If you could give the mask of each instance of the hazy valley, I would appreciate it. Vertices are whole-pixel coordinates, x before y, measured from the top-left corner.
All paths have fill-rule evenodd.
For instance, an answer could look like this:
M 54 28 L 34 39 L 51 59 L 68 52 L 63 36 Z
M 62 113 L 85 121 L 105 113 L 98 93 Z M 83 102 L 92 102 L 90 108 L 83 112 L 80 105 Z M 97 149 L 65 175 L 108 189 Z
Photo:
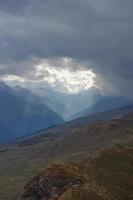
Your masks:
M 0 196 L 1 200 L 37 200 L 41 199 L 52 200 L 86 200 L 90 199 L 95 200 L 113 200 L 111 199 L 125 200 L 132 199 L 132 194 L 131 190 L 133 177 L 132 172 L 129 165 L 133 162 L 132 150 L 133 136 L 133 103 L 130 99 L 122 97 L 107 97 L 100 95 L 98 90 L 92 89 L 91 93 L 86 92 L 81 99 L 78 95 L 70 95 L 66 100 L 66 95 L 60 94 L 58 98 L 53 98 L 50 96 L 38 95 L 26 89 L 19 86 L 15 87 L 11 87 L 2 82 L 0 85 L 1 118 L 0 123 L 1 130 L 0 141 L 0 181 Z M 71 108 L 74 104 L 76 108 L 80 107 L 75 116 L 75 108 L 72 112 Z M 118 167 L 123 175 L 121 178 L 117 175 Z M 113 187 L 112 183 L 119 182 L 119 188 Z M 86 105 L 86 109 L 82 108 L 82 113 L 80 103 Z M 64 121 L 69 114 L 69 121 Z M 129 185 L 128 192 L 126 190 L 126 184 Z M 125 186 L 121 184 L 125 182 L 128 179 Z M 89 98 L 91 103 L 87 103 Z M 111 175 L 113 180 L 109 180 Z M 61 103 L 58 99 L 62 99 Z

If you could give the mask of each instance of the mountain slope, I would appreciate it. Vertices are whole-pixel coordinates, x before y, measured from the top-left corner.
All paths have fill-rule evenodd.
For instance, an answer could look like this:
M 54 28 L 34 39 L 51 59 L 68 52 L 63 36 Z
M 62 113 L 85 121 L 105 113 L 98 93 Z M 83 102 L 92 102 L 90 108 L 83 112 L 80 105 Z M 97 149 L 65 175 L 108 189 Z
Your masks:
M 0 131 L 1 129 L 0 136 L 0 142 L 8 141 L 18 137 L 44 129 L 50 126 L 58 124 L 63 122 L 62 118 L 60 116 L 50 109 L 44 104 L 38 101 L 38 99 L 32 98 L 31 99 L 26 97 L 26 95 L 21 95 L 13 89 L 6 85 L 2 83 L 0 85 Z
M 113 119 L 118 119 L 123 117 L 129 113 L 132 113 L 133 111 L 133 104 L 130 105 L 126 106 L 125 106 L 118 108 L 103 112 L 90 115 L 80 118 L 75 119 L 69 122 L 68 121 L 68 125 L 76 126 L 88 123 L 91 124 L 98 122 L 102 122 L 107 121 Z
M 40 93 L 40 96 L 37 95 L 33 92 L 25 88 L 19 87 L 21 86 L 17 86 L 14 88 L 17 93 L 16 93 L 17 95 L 22 97 L 25 98 L 27 99 L 25 100 L 34 101 L 38 101 L 43 104 L 44 104 L 59 115 L 63 117 L 65 117 L 69 111 L 68 107 L 67 107 L 62 103 L 58 101 L 51 96 L 50 98 L 46 96 L 42 96 Z
M 126 97 L 103 97 L 100 99 L 95 103 L 93 105 L 86 108 L 80 112 L 76 114 L 71 117 L 73 119 L 83 117 L 85 116 L 94 114 L 103 112 L 118 108 L 129 105 L 133 104 L 133 100 L 125 98 Z
M 70 155 L 76 156 L 81 155 L 88 152 L 88 156 L 89 154 L 93 154 L 97 151 L 96 150 L 109 145 L 112 143 L 115 143 L 119 141 L 123 141 L 133 136 L 133 119 L 132 115 L 129 115 L 122 119 L 117 119 L 105 122 L 102 122 L 90 125 L 90 124 L 83 125 L 80 127 L 76 129 L 74 129 L 68 133 L 63 135 L 56 141 L 54 143 L 51 147 L 49 151 L 49 155 L 53 156 L 58 155 L 62 155 L 67 154 L 68 151 Z
M 132 166 L 133 162 L 133 140 L 132 142 L 130 141 L 129 143 L 116 146 L 112 147 L 108 149 L 104 149 L 104 151 L 99 152 L 97 156 L 89 161 L 85 160 L 80 166 L 81 171 L 84 178 L 84 185 L 79 187 L 74 188 L 72 187 L 64 192 L 59 199 L 60 200 L 115 200 L 129 200 L 133 199 L 133 190 L 132 192 L 133 184 L 133 170 Z
M 77 165 L 65 163 L 54 163 L 47 168 L 39 175 L 35 177 L 30 181 L 26 184 L 19 196 L 19 200 L 32 199 L 37 200 L 41 199 L 54 200 L 112 200 L 131 200 L 133 197 L 133 190 L 132 192 L 133 184 L 133 167 L 132 169 L 133 161 L 133 139 L 129 142 L 110 147 L 99 152 L 97 156 L 89 160 L 85 160 L 81 163 Z
M 87 124 L 70 129 L 66 128 L 59 129 L 55 128 L 49 130 L 40 135 L 36 135 L 36 136 L 21 140 L 11 145 L 4 145 L 0 146 L 0 178 L 3 182 L 0 182 L 1 198 L 4 200 L 14 199 L 15 195 L 18 195 L 19 191 L 21 191 L 25 183 L 29 180 L 36 174 L 37 174 L 41 171 L 51 163 L 56 161 L 60 161 L 64 162 L 68 161 L 74 163 L 80 163 L 85 160 L 86 162 L 96 155 L 98 151 L 110 146 L 111 145 L 133 140 L 133 115 L 131 114 L 123 118 L 102 123 L 98 123 L 91 125 Z

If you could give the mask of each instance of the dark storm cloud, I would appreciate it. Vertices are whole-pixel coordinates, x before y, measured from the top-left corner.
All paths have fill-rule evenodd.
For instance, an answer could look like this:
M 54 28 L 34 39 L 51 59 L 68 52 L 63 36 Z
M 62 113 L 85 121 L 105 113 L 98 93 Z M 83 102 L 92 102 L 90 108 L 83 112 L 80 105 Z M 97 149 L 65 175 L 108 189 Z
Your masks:
M 34 63 L 39 61 L 39 59 L 47 58 L 52 59 L 60 57 L 69 57 L 87 65 L 93 69 L 98 76 L 97 81 L 106 92 L 108 91 L 117 94 L 133 95 L 132 88 L 133 80 L 132 82 L 133 72 L 133 11 L 132 13 L 133 4 L 133 0 L 62 0 L 1 0 L 0 4 L 0 72 L 2 73 L 22 75 L 29 72 L 34 69 Z

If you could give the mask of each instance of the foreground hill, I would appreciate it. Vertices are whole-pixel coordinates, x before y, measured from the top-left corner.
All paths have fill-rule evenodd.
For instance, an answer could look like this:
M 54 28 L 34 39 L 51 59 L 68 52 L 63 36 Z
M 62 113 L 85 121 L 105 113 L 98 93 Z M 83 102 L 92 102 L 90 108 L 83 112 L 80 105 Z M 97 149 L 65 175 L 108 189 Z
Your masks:
M 129 200 L 133 199 L 133 190 L 132 192 L 133 184 L 133 167 L 132 169 L 133 161 L 133 140 L 127 143 L 122 144 L 100 151 L 97 156 L 89 160 L 85 160 L 85 161 L 77 165 L 64 163 L 55 163 L 51 165 L 47 168 L 39 175 L 35 177 L 29 182 L 27 183 L 17 199 L 22 200 L 34 199 L 35 200 L 43 199 L 52 200 L 117 200 Z
M 29 93 L 29 96 L 25 91 L 25 94 L 23 90 L 23 93 L 4 84 L 5 83 L 0 83 L 0 136 L 0 143 L 7 141 L 12 140 L 21 136 L 23 136 L 29 133 L 32 133 L 46 128 L 63 122 L 63 119 L 56 113 L 49 108 L 43 103 L 35 96 Z
M 117 200 L 132 200 L 133 198 L 133 190 L 132 192 L 133 184 L 133 167 L 132 169 L 133 161 L 133 140 L 131 143 L 131 140 L 129 144 L 121 144 L 120 146 L 116 146 L 109 149 L 106 149 L 102 151 L 94 158 L 87 162 L 87 160 L 82 164 L 80 166 L 81 171 L 84 178 L 84 184 L 79 187 L 74 188 L 72 187 L 64 192 L 59 199 L 60 200 Z
M 43 134 L 32 137 L 31 136 L 26 139 L 21 140 L 12 145 L 4 145 L 0 147 L 0 180 L 2 180 L 0 183 L 1 196 L 2 200 L 12 200 L 17 194 L 17 196 L 24 186 L 25 183 L 29 180 L 36 174 L 40 172 L 51 163 L 56 161 L 57 162 L 61 161 L 64 162 L 68 161 L 72 163 L 78 164 L 85 161 L 87 162 L 100 151 L 105 148 L 108 148 L 109 146 L 123 142 L 130 141 L 133 139 L 133 115 L 132 114 L 120 119 L 116 119 L 109 121 L 100 123 L 92 124 L 93 125 L 87 124 L 83 125 L 69 129 L 70 128 L 54 128 L 49 130 Z
M 80 185 L 83 183 L 83 179 L 82 175 L 78 166 L 64 163 L 54 163 L 44 170 L 39 176 L 35 177 L 29 182 L 26 185 L 21 193 L 20 192 L 19 199 L 22 200 L 23 200 L 32 198 L 36 200 L 41 199 L 45 199 L 49 200 L 50 199 L 52 200 L 57 199 L 68 189 L 74 186 L 75 187 Z

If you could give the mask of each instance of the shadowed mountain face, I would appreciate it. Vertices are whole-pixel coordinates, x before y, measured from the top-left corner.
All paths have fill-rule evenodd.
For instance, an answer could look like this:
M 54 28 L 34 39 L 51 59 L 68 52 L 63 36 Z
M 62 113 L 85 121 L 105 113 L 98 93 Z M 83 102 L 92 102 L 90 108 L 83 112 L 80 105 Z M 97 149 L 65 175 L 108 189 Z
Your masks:
M 69 108 L 62 103 L 56 100 L 53 96 L 49 97 L 46 95 L 47 96 L 43 96 L 40 92 L 40 95 L 39 96 L 35 94 L 31 91 L 25 88 L 19 87 L 21 86 L 17 86 L 14 88 L 17 92 L 17 96 L 18 95 L 22 97 L 27 99 L 25 100 L 34 101 L 38 101 L 44 104 L 59 115 L 63 117 L 64 118 L 69 112 Z
M 2 82 L 0 84 L 0 111 L 1 109 L 0 118 L 0 131 L 1 129 L 0 138 L 0 143 L 8 141 L 36 132 L 61 123 L 63 122 L 63 120 L 58 113 L 59 113 L 63 116 L 67 116 L 70 110 L 66 108 L 66 106 L 54 99 L 47 97 L 42 96 L 38 96 L 26 89 L 22 88 L 18 86 L 13 89 Z M 74 102 L 75 97 L 77 97 L 76 106 L 85 101 L 90 97 L 92 103 L 93 99 L 94 101 L 98 100 L 91 108 L 92 111 L 89 111 L 89 113 L 93 113 L 98 112 L 114 107 L 119 104 L 119 106 L 125 104 L 129 104 L 133 101 L 120 97 L 122 98 L 117 97 L 117 102 L 116 98 L 108 99 L 109 98 L 99 100 L 97 99 L 101 98 L 100 93 L 94 88 L 93 87 L 89 95 L 87 91 L 86 93 L 82 95 L 82 101 L 78 95 L 70 95 L 68 99 L 64 96 L 60 97 L 65 104 L 69 102 L 69 101 Z M 89 122 L 92 123 L 100 121 L 104 121 L 102 117 L 100 119 L 101 114 L 96 116 L 91 116 L 89 120 L 87 117 L 87 124 Z M 81 124 L 85 122 L 83 118 L 82 120 L 73 122 L 72 123 Z M 107 120 L 110 119 L 106 115 Z M 106 116 L 104 112 L 103 117 Z M 112 119 L 115 116 L 113 115 Z
M 20 90 L 11 88 L 3 83 L 1 83 L 0 86 L 0 141 L 1 143 L 7 141 L 23 136 L 27 134 L 32 133 L 63 122 L 62 118 L 56 113 L 49 108 L 36 96 L 29 92 L 25 90 L 24 90 L 20 92 Z

